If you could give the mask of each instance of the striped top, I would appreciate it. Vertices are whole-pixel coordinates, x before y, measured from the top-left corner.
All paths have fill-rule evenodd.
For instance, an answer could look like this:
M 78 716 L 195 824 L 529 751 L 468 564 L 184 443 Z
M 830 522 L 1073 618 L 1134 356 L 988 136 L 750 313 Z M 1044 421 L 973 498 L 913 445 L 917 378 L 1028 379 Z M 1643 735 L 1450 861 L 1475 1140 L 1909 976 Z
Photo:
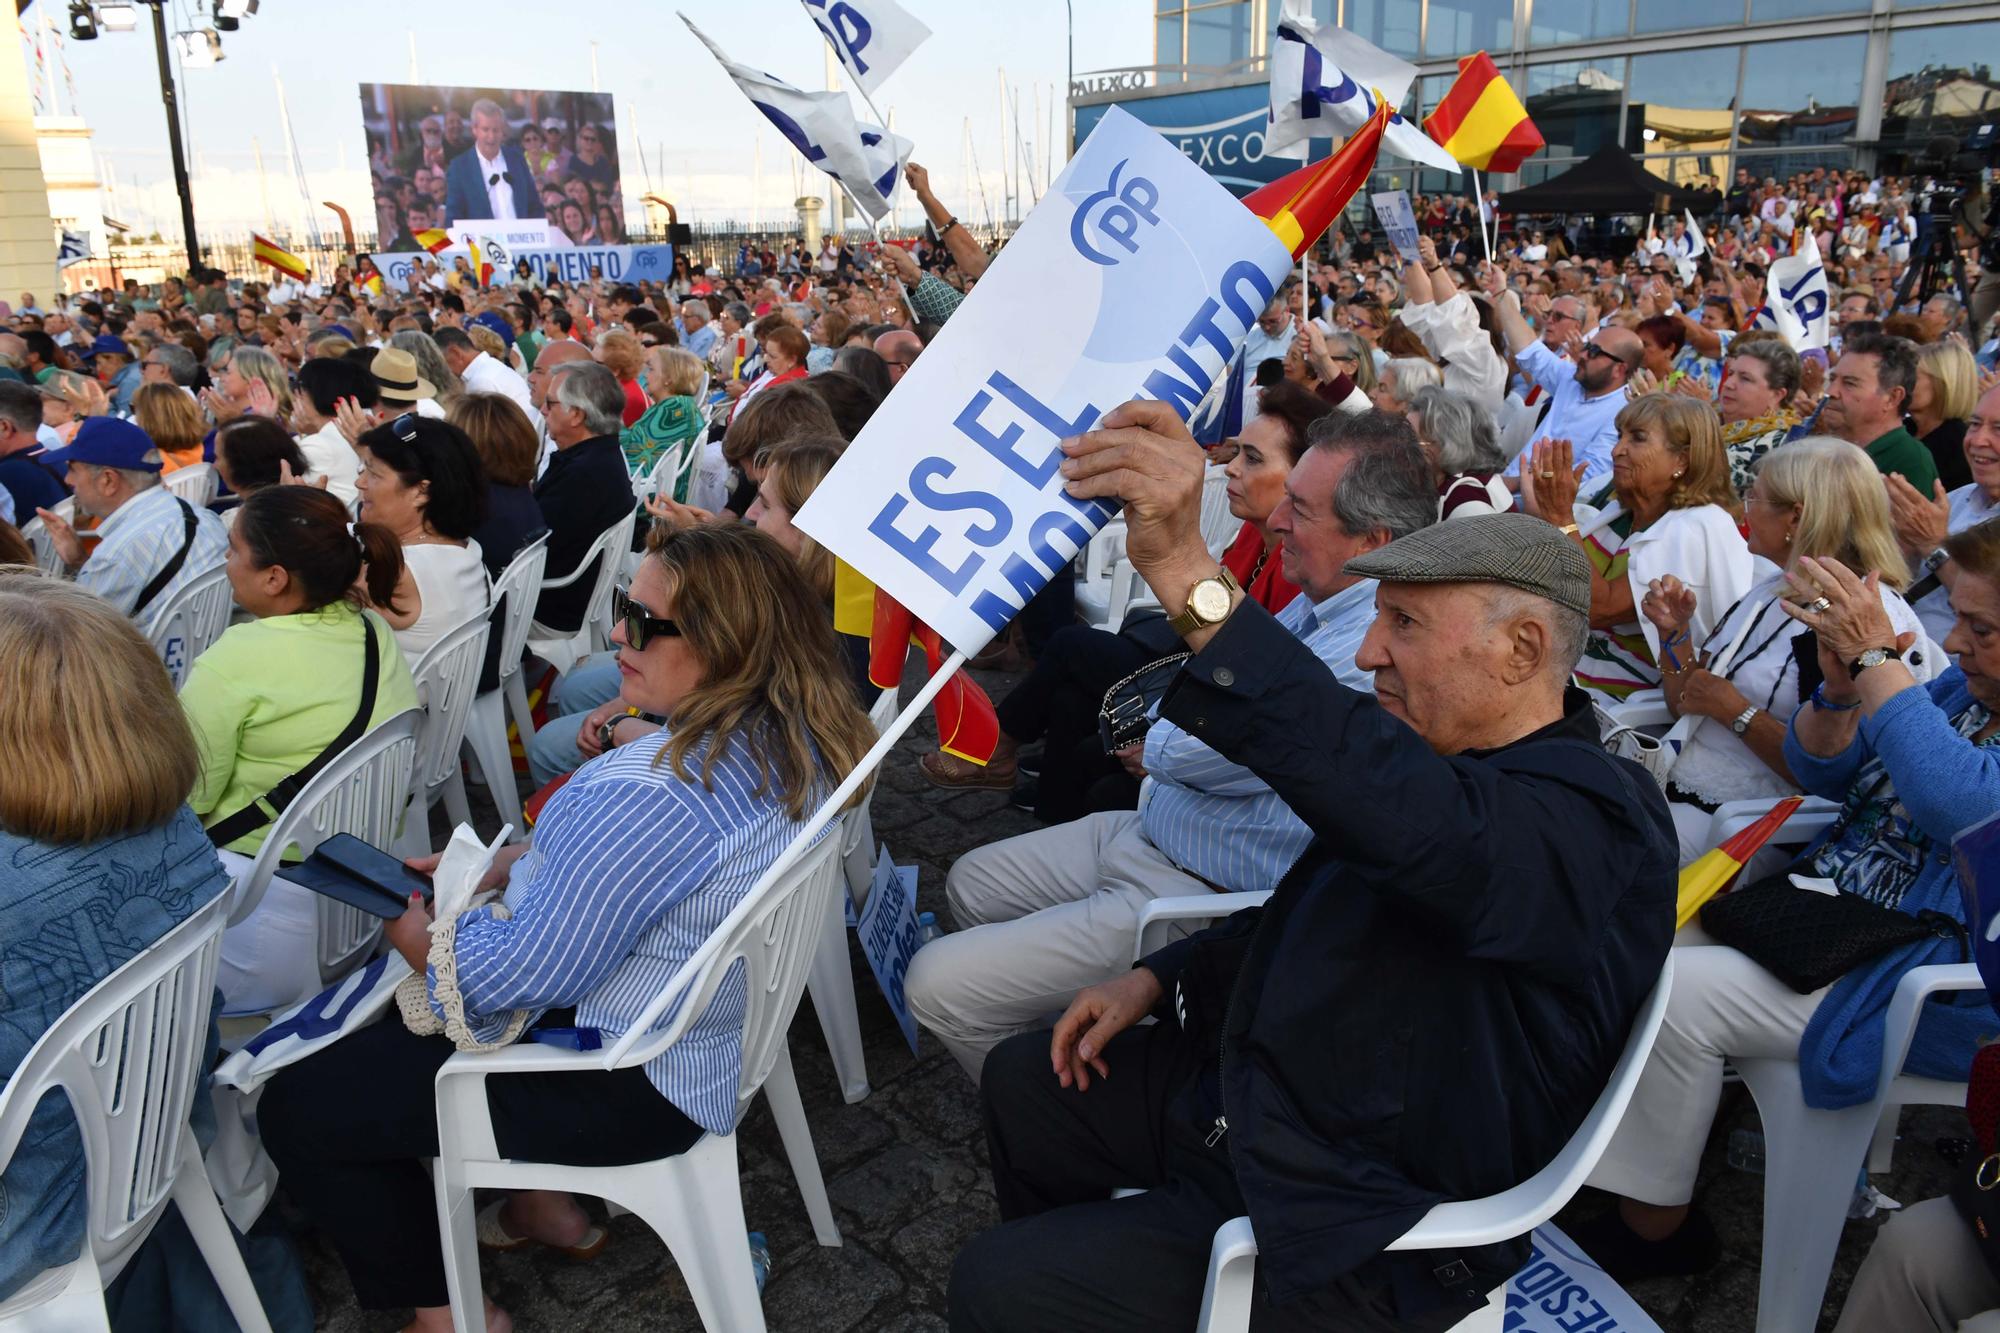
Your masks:
M 1616 700 L 1623 700 L 1638 690 L 1658 687 L 1662 676 L 1642 627 L 1636 620 L 1607 630 L 1593 628 L 1588 637 L 1584 654 L 1574 672 L 1577 684 Z M 1589 534 L 1581 545 L 1597 579 L 1613 583 L 1626 579 L 1633 517 L 1628 514 Z
M 665 730 L 609 751 L 581 768 L 548 803 L 535 829 L 532 850 L 516 864 L 506 899 L 513 917 L 499 921 L 484 907 L 459 918 L 455 951 L 468 1020 L 482 1039 L 496 1037 L 509 1010 L 576 1007 L 576 1022 L 615 1041 L 739 903 L 799 830 L 772 793 L 757 794 L 760 774 L 740 736 L 714 768 L 712 790 L 704 789 L 699 776 L 707 745 L 695 746 L 686 759 L 693 781 L 681 781 L 662 755 L 670 735 Z M 729 1133 L 735 1124 L 745 990 L 739 964 L 683 1037 L 644 1066 L 648 1077 L 672 1104 L 710 1132 Z
M 1230 762 L 1174 724 L 1156 719 L 1145 737 L 1144 764 L 1150 778 L 1141 807 L 1142 827 L 1149 841 L 1177 865 L 1225 891 L 1272 890 L 1310 840 L 1312 834 L 1276 793 L 1246 768 Z M 1375 616 L 1376 580 L 1364 579 L 1315 604 L 1303 592 L 1277 614 L 1278 623 L 1304 642 L 1343 685 L 1372 693 L 1372 673 L 1355 667 L 1354 656 Z

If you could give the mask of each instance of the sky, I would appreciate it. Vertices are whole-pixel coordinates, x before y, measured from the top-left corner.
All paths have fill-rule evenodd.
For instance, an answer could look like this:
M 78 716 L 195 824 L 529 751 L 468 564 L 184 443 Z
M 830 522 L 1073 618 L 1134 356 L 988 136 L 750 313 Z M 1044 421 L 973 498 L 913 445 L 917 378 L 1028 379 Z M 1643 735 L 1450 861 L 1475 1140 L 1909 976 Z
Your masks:
M 302 220 L 305 206 L 286 160 L 277 86 L 282 81 L 310 199 L 342 203 L 364 231 L 373 224 L 357 87 L 365 81 L 589 91 L 594 57 L 598 89 L 614 94 L 627 215 L 636 225 L 647 184 L 638 144 L 652 173 L 651 189 L 676 203 L 683 221 L 774 221 L 796 215 L 791 203 L 801 192 L 824 195 L 827 178 L 807 166 L 750 105 L 675 15 L 681 8 L 731 57 L 812 90 L 825 87 L 824 42 L 798 0 L 488 0 L 469 8 L 402 0 L 262 0 L 260 12 L 223 37 L 225 59 L 217 66 L 175 72 L 186 118 L 197 222 L 204 235 L 241 236 L 270 216 L 281 229 Z M 1000 153 L 1013 150 L 1013 132 L 1002 135 L 1001 76 L 1018 93 L 1024 205 L 1047 183 L 1047 147 L 1060 171 L 1064 120 L 1060 103 L 1068 59 L 1064 0 L 1009 0 L 998 6 L 951 0 L 901 0 L 934 34 L 885 84 L 876 102 L 932 174 L 932 186 L 957 211 L 975 219 L 1002 213 Z M 62 44 L 74 86 L 55 89 L 63 114 L 82 114 L 94 131 L 101 176 L 115 185 L 106 212 L 145 231 L 179 232 L 151 29 Z M 1076 71 L 1151 63 L 1151 0 L 1074 0 Z M 205 25 L 209 0 L 168 0 L 169 32 Z M 36 0 L 21 18 L 31 40 L 42 9 L 66 33 L 66 4 Z M 898 221 L 914 225 L 919 213 L 905 190 Z M 969 174 L 964 143 L 968 121 L 978 174 Z M 32 94 L 36 79 L 33 46 L 24 44 Z M 322 228 L 338 225 L 319 208 Z

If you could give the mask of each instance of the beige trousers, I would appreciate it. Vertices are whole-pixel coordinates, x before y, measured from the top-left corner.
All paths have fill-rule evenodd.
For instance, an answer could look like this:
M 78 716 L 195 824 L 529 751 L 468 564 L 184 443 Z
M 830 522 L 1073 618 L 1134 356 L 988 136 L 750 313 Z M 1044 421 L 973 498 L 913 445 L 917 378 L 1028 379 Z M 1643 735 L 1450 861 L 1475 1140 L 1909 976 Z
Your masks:
M 1979 1252 L 1969 1226 L 1947 1196 L 1922 1201 L 1904 1209 L 1879 1230 L 1849 1294 L 1834 1333 L 1952 1333 L 1962 1321 L 2000 1306 L 2000 1281 Z

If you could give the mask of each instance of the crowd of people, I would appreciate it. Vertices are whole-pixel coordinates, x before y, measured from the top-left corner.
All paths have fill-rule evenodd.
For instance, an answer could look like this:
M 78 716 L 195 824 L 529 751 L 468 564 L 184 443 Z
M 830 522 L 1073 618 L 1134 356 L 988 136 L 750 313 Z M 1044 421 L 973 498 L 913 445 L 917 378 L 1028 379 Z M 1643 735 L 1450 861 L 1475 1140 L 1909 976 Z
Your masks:
M 1668 1017 L 1593 1184 L 1616 1202 L 1576 1238 L 1619 1279 L 1702 1272 L 1718 1255 L 1693 1187 L 1730 1058 L 1796 1058 L 1810 1105 L 1850 1105 L 1871 1095 L 1887 997 L 1910 967 L 1966 956 L 1952 837 L 2000 809 L 2000 382 L 1982 313 L 1947 295 L 1896 303 L 1904 182 L 1820 175 L 1717 192 L 1699 256 L 1678 224 L 1616 257 L 1582 253 L 1558 227 L 1508 226 L 1487 262 L 1474 200 L 1423 200 L 1413 260 L 1345 231 L 1261 313 L 1243 354 L 1253 388 L 1241 427 L 1199 444 L 1167 404 L 1128 402 L 1063 449 L 1068 494 L 1123 502 L 1125 557 L 1153 594 L 1114 627 L 1076 623 L 1074 569 L 1057 576 L 973 666 L 1015 668 L 992 756 L 920 755 L 926 783 L 1005 792 L 1045 826 L 958 857 L 945 884 L 951 930 L 918 950 L 905 981 L 910 1009 L 979 1087 L 1000 1221 L 957 1254 L 947 1295 L 953 1329 L 1157 1328 L 1192 1322 L 1216 1226 L 1247 1211 L 1259 1237 L 1253 1328 L 1449 1328 L 1522 1265 L 1525 1240 L 1418 1255 L 1386 1249 L 1436 1202 L 1497 1194 L 1549 1162 L 1594 1103 L 1671 951 Z M 493 588 L 520 552 L 545 544 L 540 630 L 566 638 L 591 618 L 599 560 L 634 569 L 611 594 L 611 650 L 531 676 L 547 695 L 523 758 L 541 813 L 484 884 L 503 900 L 435 924 L 420 901 L 384 930 L 438 1019 L 485 1041 L 544 1027 L 624 1033 L 870 747 L 875 587 L 793 520 L 984 273 L 990 255 L 910 166 L 932 233 L 913 244 L 742 247 L 648 285 L 414 276 L 406 292 L 229 281 L 213 270 L 0 314 L 0 533 L 0 606 L 0 768 L 51 775 L 0 796 L 0 858 L 33 871 L 0 885 L 0 1067 L 11 1072 L 53 1016 L 250 867 L 301 769 L 415 706 L 424 656 L 461 625 L 498 617 Z M 425 1160 L 438 1150 L 432 1079 L 455 1043 L 392 1015 L 284 1069 L 263 1092 L 256 1123 L 296 1218 L 331 1241 L 362 1305 L 451 1325 Z M 724 994 L 677 1045 L 641 1069 L 495 1084 L 501 1152 L 580 1166 L 649 1161 L 734 1127 L 741 999 Z M 1725 930 L 1673 925 L 1677 872 L 1711 848 L 1723 806 L 1797 793 L 1838 806 L 1828 833 L 1754 863 L 1736 894 L 1776 895 L 1804 929 L 1817 901 L 1958 923 L 1798 984 Z M 1944 1328 L 2000 1303 L 2000 1280 L 1942 1199 L 1892 1221 L 1856 1281 L 1841 1329 Z M 314 895 L 280 872 L 222 943 L 221 1014 L 266 1016 L 320 990 Z M 84 1156 L 68 1110 L 48 1102 L 0 1184 L 43 1191 L 48 1206 L 0 1213 L 0 1300 L 82 1237 Z M 1830 346 L 1801 348 L 1757 324 L 1770 260 L 1764 237 L 1819 235 L 1838 302 Z M 162 605 L 221 567 L 236 613 L 175 693 L 144 635 Z M 569 1194 L 531 1190 L 482 1210 L 480 1242 L 591 1255 L 605 1236 Z M 1907 1067 L 1957 1080 L 2000 1023 L 1980 993 L 1927 1004 Z M 1265 904 L 1177 930 L 1133 966 L 1137 920 L 1151 901 L 1249 891 Z M 1649 772 L 1606 746 L 1641 705 L 1674 719 L 1679 757 Z M 1212 473 L 1239 528 L 1217 543 L 1199 516 Z M 162 477 L 210 465 L 215 502 L 182 500 Z M 632 550 L 600 544 L 631 520 Z

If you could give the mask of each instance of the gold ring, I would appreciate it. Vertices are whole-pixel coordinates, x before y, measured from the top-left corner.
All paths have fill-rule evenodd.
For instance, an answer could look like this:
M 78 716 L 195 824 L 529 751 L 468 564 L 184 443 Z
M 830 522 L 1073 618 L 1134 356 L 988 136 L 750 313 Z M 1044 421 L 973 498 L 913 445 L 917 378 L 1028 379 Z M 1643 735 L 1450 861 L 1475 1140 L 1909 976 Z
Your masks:
M 1556 474 L 1551 470 L 1538 471 L 1538 476 L 1543 479 L 1553 479 Z

